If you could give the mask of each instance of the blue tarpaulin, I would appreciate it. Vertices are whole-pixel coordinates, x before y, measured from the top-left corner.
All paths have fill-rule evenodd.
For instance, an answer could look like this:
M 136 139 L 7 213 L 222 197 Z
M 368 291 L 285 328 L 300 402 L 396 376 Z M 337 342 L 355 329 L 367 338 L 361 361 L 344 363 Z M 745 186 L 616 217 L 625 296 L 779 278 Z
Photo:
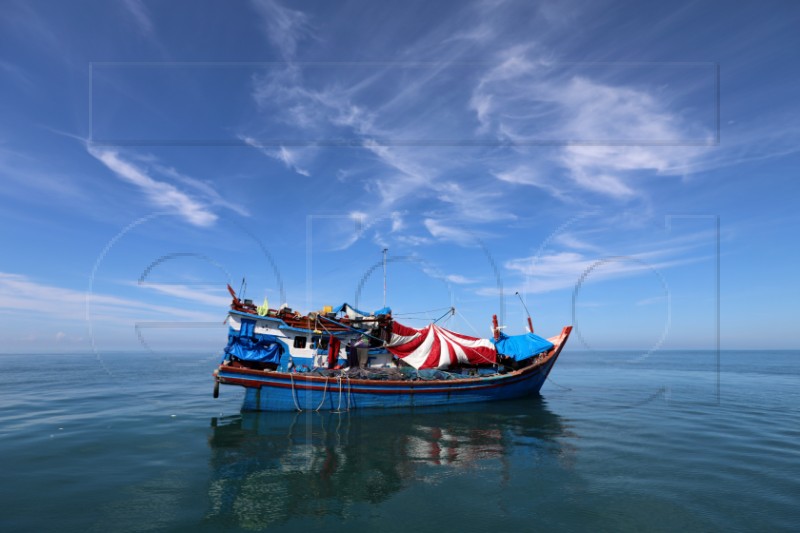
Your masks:
M 510 357 L 516 361 L 520 361 L 541 353 L 553 348 L 553 344 L 545 339 L 534 334 L 528 333 L 521 335 L 509 336 L 501 333 L 499 340 L 492 340 L 498 353 Z
M 337 314 L 343 312 L 347 314 L 352 318 L 353 318 L 352 314 L 359 315 L 365 317 L 370 316 L 369 313 L 360 310 L 355 308 L 347 303 L 344 303 L 332 309 L 332 313 L 333 312 Z M 392 312 L 390 307 L 384 307 L 380 309 L 375 311 L 371 314 L 375 316 L 382 314 L 386 315 Z
M 263 334 L 258 334 L 254 332 L 255 321 L 243 319 L 240 330 L 229 329 L 229 336 L 228 343 L 224 351 L 226 355 L 231 355 L 241 360 L 267 363 L 280 364 L 281 357 L 285 350 L 285 346 L 275 335 Z
M 368 316 L 369 314 L 363 311 L 357 309 L 347 303 L 343 303 L 343 304 L 339 306 L 332 309 L 333 312 L 339 314 L 337 313 L 344 312 L 349 315 L 354 312 L 358 315 L 364 316 Z

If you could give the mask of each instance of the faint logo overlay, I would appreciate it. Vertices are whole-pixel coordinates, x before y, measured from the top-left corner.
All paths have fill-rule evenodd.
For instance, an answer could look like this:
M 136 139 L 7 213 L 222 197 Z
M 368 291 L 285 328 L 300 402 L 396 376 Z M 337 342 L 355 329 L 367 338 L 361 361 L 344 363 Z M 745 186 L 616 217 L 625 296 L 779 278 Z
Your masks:
M 603 253 L 603 247 L 592 242 L 583 242 L 584 250 L 593 251 L 597 256 L 593 261 L 588 253 L 584 258 L 588 259 L 573 283 L 570 313 L 573 326 L 573 336 L 565 351 L 585 349 L 593 356 L 592 364 L 619 365 L 643 363 L 652 356 L 663 350 L 668 338 L 672 338 L 674 309 L 672 291 L 665 273 L 661 268 L 636 255 L 611 255 Z M 594 220 L 601 215 L 595 211 L 584 211 L 564 222 L 541 241 L 530 261 L 524 287 L 536 286 L 532 279 L 553 265 L 546 261 L 561 240 L 567 242 L 570 232 L 583 230 L 584 235 L 594 234 L 598 228 L 609 228 L 606 218 Z M 652 392 L 628 390 L 622 396 L 616 388 L 608 399 L 610 408 L 633 408 L 658 400 L 669 401 L 672 397 L 669 385 L 665 384 Z M 716 223 L 716 301 L 719 306 L 719 217 L 715 215 L 667 215 L 665 219 L 667 231 L 653 236 L 655 240 L 670 233 L 676 220 L 687 219 L 693 224 L 701 222 L 701 230 L 706 232 L 704 220 L 711 219 Z M 618 336 L 621 346 L 634 336 L 639 344 L 649 345 L 648 349 L 622 352 L 609 345 L 609 334 Z M 617 298 L 608 288 L 614 286 L 621 288 L 624 295 Z M 719 363 L 719 316 L 717 312 L 717 360 Z M 560 389 L 570 391 L 570 387 L 559 385 L 550 376 L 549 381 Z M 719 401 L 719 364 L 717 364 L 717 401 Z M 554 376 L 559 381 L 559 371 Z M 659 372 L 656 365 L 652 372 Z
M 226 337 L 226 314 L 230 299 L 225 287 L 227 283 L 240 291 L 245 287 L 230 274 L 246 266 L 250 272 L 240 274 L 258 280 L 259 288 L 270 286 L 273 298 L 286 299 L 282 275 L 269 249 L 254 233 L 233 220 L 220 219 L 211 231 L 192 226 L 192 231 L 208 231 L 200 246 L 195 236 L 191 246 L 202 250 L 193 251 L 187 246 L 178 251 L 164 251 L 175 244 L 165 244 L 160 235 L 173 231 L 182 221 L 172 213 L 153 213 L 132 222 L 111 238 L 95 260 L 90 276 L 86 299 L 86 318 L 92 350 L 100 366 L 129 393 L 144 397 L 150 402 L 170 401 L 153 396 L 153 381 L 189 374 L 211 384 L 210 369 L 220 360 Z
M 589 283 L 593 278 L 601 278 L 604 267 L 615 265 L 633 264 L 635 268 L 617 269 L 609 269 L 612 273 L 622 271 L 630 272 L 639 270 L 650 272 L 659 283 L 663 294 L 654 300 L 663 300 L 665 307 L 664 321 L 660 335 L 652 346 L 633 360 L 637 362 L 645 359 L 662 347 L 669 333 L 672 318 L 671 307 L 671 295 L 666 280 L 661 272 L 650 264 L 638 258 L 630 256 L 616 256 L 601 259 L 594 262 L 585 270 L 576 283 L 572 292 L 572 316 L 573 332 L 587 350 L 596 351 L 589 342 L 579 319 L 578 312 L 581 295 L 585 285 Z M 627 331 L 619 331 L 620 335 L 627 335 Z
M 181 221 L 171 213 L 155 213 L 134 221 L 112 237 L 97 257 L 90 275 L 86 304 L 86 316 L 93 353 L 110 377 L 130 385 L 131 392 L 146 394 L 140 388 L 143 381 L 155 375 L 140 364 L 130 365 L 131 359 L 151 358 L 160 376 L 167 378 L 174 372 L 199 372 L 206 380 L 209 371 L 219 359 L 224 345 L 229 298 L 223 287 L 228 283 L 240 294 L 247 291 L 247 281 L 254 286 L 256 304 L 268 291 L 273 308 L 287 301 L 283 278 L 269 247 L 249 229 L 232 220 L 220 219 L 213 230 L 191 229 L 209 232 L 201 245 L 194 234 L 191 245 L 202 249 L 168 249 L 176 245 L 158 238 Z M 356 281 L 351 291 L 331 290 L 327 275 L 324 296 L 353 294 L 353 305 L 358 308 L 370 299 L 391 307 L 395 296 L 406 304 L 416 288 L 393 283 L 390 271 L 388 287 L 380 281 L 385 269 L 405 265 L 442 288 L 448 307 L 421 311 L 422 317 L 396 309 L 399 320 L 440 320 L 459 315 L 477 337 L 488 337 L 488 329 L 474 327 L 458 310 L 458 287 L 428 259 L 420 255 L 393 255 L 387 247 L 361 270 L 346 246 L 327 259 L 315 245 L 316 226 L 338 219 L 352 225 L 356 240 L 362 238 L 368 225 L 360 218 L 347 214 L 306 216 L 306 295 L 309 311 L 315 300 L 315 264 L 329 268 L 342 266 L 347 279 Z M 574 339 L 571 348 L 577 343 L 604 359 L 592 333 L 597 331 L 598 315 L 586 311 L 592 307 L 586 297 L 592 283 L 627 279 L 631 273 L 647 280 L 651 295 L 654 286 L 659 293 L 648 302 L 663 306 L 662 322 L 649 324 L 649 331 L 658 333 L 649 348 L 627 362 L 640 363 L 663 347 L 672 325 L 672 297 L 665 275 L 655 266 L 635 255 L 619 255 L 597 258 L 577 276 L 572 287 L 571 312 Z M 497 308 L 492 310 L 504 322 L 506 293 L 498 262 L 482 239 L 476 236 L 471 242 L 450 243 L 461 248 L 475 248 L 497 289 Z M 566 221 L 541 241 L 531 262 L 529 277 L 554 241 L 576 224 L 596 214 L 587 211 Z M 194 358 L 175 357 L 183 340 L 201 342 Z M 103 284 L 137 294 L 135 298 L 114 298 L 104 294 Z M 663 387 L 645 399 L 631 398 L 626 408 L 667 396 Z M 524 292 L 529 282 L 527 278 L 519 296 L 525 309 Z M 163 304 L 164 297 L 172 297 L 178 304 Z M 631 333 L 621 329 L 617 334 L 623 337 Z

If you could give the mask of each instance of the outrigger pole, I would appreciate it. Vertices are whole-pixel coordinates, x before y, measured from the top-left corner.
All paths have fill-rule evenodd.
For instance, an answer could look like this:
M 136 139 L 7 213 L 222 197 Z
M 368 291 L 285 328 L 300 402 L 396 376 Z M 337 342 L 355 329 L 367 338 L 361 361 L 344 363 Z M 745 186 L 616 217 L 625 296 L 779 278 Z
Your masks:
M 531 317 L 527 307 L 525 304 L 518 291 L 514 293 L 519 297 L 519 298 L 526 312 L 527 316 L 527 320 L 530 332 L 530 333 L 534 333 L 534 330 Z
M 450 314 L 455 315 L 455 310 L 456 312 L 456 308 L 451 306 L 446 313 L 441 316 L 434 321 L 433 320 L 433 324 L 435 324 L 440 320 L 446 316 Z
M 387 256 L 388 248 L 384 248 L 382 252 L 383 254 L 383 307 L 386 308 L 386 300 L 387 286 L 386 282 L 387 272 Z

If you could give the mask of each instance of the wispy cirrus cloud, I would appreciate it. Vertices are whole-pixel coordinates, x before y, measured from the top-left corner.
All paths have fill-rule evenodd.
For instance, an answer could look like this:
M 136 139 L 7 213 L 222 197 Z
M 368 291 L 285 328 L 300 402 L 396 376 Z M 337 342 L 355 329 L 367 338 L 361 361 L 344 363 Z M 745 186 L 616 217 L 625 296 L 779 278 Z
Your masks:
M 297 157 L 295 152 L 281 145 L 273 157 L 284 163 L 284 165 L 291 169 L 298 174 L 308 177 L 311 175 L 309 171 L 303 168 L 299 167 L 296 161 Z
M 692 146 L 653 146 L 648 143 L 689 143 L 696 138 L 698 126 L 684 123 L 650 94 L 633 88 L 608 86 L 582 77 L 575 77 L 558 90 L 559 103 L 567 109 L 569 115 L 563 128 L 568 138 L 582 138 L 600 141 L 600 146 L 566 146 L 562 151 L 560 159 L 570 176 L 579 186 L 591 191 L 618 198 L 632 197 L 636 194 L 631 182 L 631 172 L 648 171 L 663 175 L 682 175 L 680 168 L 704 154 L 707 150 Z M 710 145 L 712 140 L 711 133 L 707 131 L 699 135 L 705 135 Z
M 15 197 L 29 201 L 45 201 L 46 197 L 38 193 L 45 192 L 49 195 L 54 194 L 73 202 L 86 200 L 87 196 L 85 191 L 69 177 L 42 167 L 41 161 L 27 153 L 9 149 L 0 144 L 0 176 L 5 180 L 4 185 L 0 190 L 0 195 Z M 37 191 L 37 194 L 31 194 L 31 190 Z
M 237 213 L 242 216 L 248 217 L 252 214 L 241 204 L 229 201 L 222 197 L 218 191 L 208 182 L 196 179 L 179 172 L 173 167 L 160 164 L 156 162 L 151 166 L 164 176 L 169 177 L 197 191 L 212 205 L 223 207 Z
M 257 149 L 262 153 L 270 158 L 275 159 L 283 163 L 285 167 L 302 176 L 310 177 L 312 173 L 298 165 L 298 150 L 289 149 L 284 146 L 280 146 L 277 148 L 273 148 L 265 146 L 254 138 L 247 136 L 240 136 L 240 139 L 246 144 Z
M 507 260 L 504 264 L 506 271 L 518 280 L 510 283 L 514 291 L 533 293 L 543 293 L 575 287 L 591 270 L 592 281 L 600 281 L 644 274 L 709 260 L 712 256 L 708 248 L 715 241 L 713 232 L 702 231 L 678 237 L 653 240 L 652 236 L 646 244 L 635 241 L 625 245 L 617 242 L 610 248 L 583 240 L 571 233 L 560 234 L 552 243 L 555 249 L 529 256 Z M 497 290 L 493 286 L 477 290 L 481 295 L 495 295 Z M 634 251 L 618 253 L 620 248 Z
M 24 46 L 32 45 L 53 53 L 53 58 L 70 64 L 71 59 L 66 52 L 65 43 L 59 36 L 54 24 L 30 2 L 7 2 L 4 6 L 3 19 L 0 23 L 0 29 L 9 37 L 16 36 L 19 40 L 18 42 Z
M 568 232 L 561 232 L 554 236 L 554 243 L 570 249 L 598 253 L 603 253 L 603 248 L 597 244 L 590 242 L 586 239 L 576 234 Z
M 280 32 L 288 34 L 287 65 L 253 77 L 253 97 L 268 124 L 266 131 L 292 132 L 299 140 L 343 139 L 367 152 L 375 166 L 362 182 L 370 205 L 358 206 L 373 219 L 388 222 L 385 211 L 414 210 L 432 238 L 455 242 L 454 235 L 442 228 L 477 228 L 488 223 L 515 219 L 524 198 L 537 194 L 523 191 L 527 186 L 565 202 L 576 203 L 610 199 L 620 203 L 647 198 L 647 178 L 657 175 L 683 176 L 688 166 L 705 156 L 704 147 L 657 146 L 658 142 L 709 138 L 709 131 L 675 109 L 674 103 L 646 73 L 629 73 L 624 66 L 582 65 L 560 62 L 558 51 L 545 45 L 546 39 L 504 39 L 502 28 L 514 11 L 501 5 L 475 4 L 456 11 L 438 26 L 428 28 L 401 49 L 399 56 L 413 60 L 435 54 L 439 61 L 431 64 L 382 64 L 309 68 L 292 60 L 297 40 L 308 37 L 308 18 L 295 15 L 284 16 Z M 465 150 L 455 146 L 420 147 L 403 145 L 403 140 L 454 139 L 453 131 L 464 137 L 465 144 L 487 142 L 486 149 Z M 493 63 L 472 64 L 467 68 L 458 62 L 491 41 L 497 51 Z M 563 24 L 565 15 L 549 8 L 531 12 L 539 25 Z M 303 171 L 292 152 L 279 147 L 266 154 L 292 169 Z M 524 148 L 525 143 L 538 140 L 555 145 L 543 150 Z M 381 243 L 391 234 L 381 227 Z M 427 236 L 405 242 L 425 243 Z M 262 131 L 250 135 L 257 139 Z
M 430 218 L 424 219 L 424 225 L 432 237 L 438 240 L 452 242 L 464 246 L 473 246 L 479 243 L 479 237 L 475 232 L 459 227 L 449 225 L 443 221 Z
M 394 240 L 406 246 L 413 248 L 432 244 L 435 241 L 429 237 L 416 235 L 406 234 L 402 234 L 394 236 Z M 384 246 L 387 244 L 383 243 L 381 244 Z
M 154 35 L 154 25 L 148 9 L 141 0 L 123 0 L 122 4 L 127 11 L 133 18 L 137 25 L 146 36 L 151 37 Z
M 553 177 L 551 172 L 533 167 L 530 163 L 522 163 L 515 167 L 500 171 L 493 171 L 492 175 L 500 181 L 515 185 L 533 186 L 546 192 L 559 200 L 570 201 L 571 197 L 567 193 L 563 185 L 558 179 Z
M 81 321 L 86 318 L 87 305 L 91 306 L 93 319 L 117 321 L 136 319 L 148 319 L 206 321 L 219 321 L 219 314 L 202 312 L 189 308 L 166 305 L 153 301 L 139 300 L 66 288 L 40 282 L 22 274 L 0 272 L 0 312 L 31 312 L 70 322 Z M 218 302 L 205 302 L 213 305 Z
M 13 79 L 21 86 L 29 90 L 35 88 L 36 86 L 31 80 L 29 76 L 24 69 L 13 63 L 4 60 L 0 60 L 0 69 L 5 75 L 6 79 Z
M 478 280 L 467 277 L 460 274 L 452 274 L 454 273 L 447 274 L 441 271 L 439 267 L 424 261 L 422 261 L 420 266 L 423 273 L 432 278 L 446 282 L 447 284 L 460 285 L 467 285 L 477 283 Z
M 203 290 L 197 286 L 193 286 L 171 283 L 160 283 L 140 282 L 136 285 L 153 292 L 173 297 L 203 305 L 224 309 L 230 304 L 230 298 L 227 292 L 223 290 L 215 290 L 210 293 L 207 289 Z
M 284 59 L 291 59 L 295 54 L 298 42 L 313 35 L 310 26 L 307 15 L 301 11 L 294 10 L 281 4 L 275 0 L 251 0 L 251 4 L 261 18 L 261 23 L 267 38 L 280 52 Z
M 378 193 L 381 199 L 381 205 L 386 208 L 391 208 L 402 202 L 405 198 L 417 194 L 419 190 L 427 187 L 434 182 L 436 169 L 420 164 L 419 158 L 409 157 L 402 150 L 380 145 L 370 138 L 364 141 L 363 146 L 378 158 L 381 163 L 394 171 L 392 178 L 375 180 L 370 184 Z
M 123 159 L 117 151 L 89 146 L 86 150 L 94 157 L 101 162 L 118 177 L 140 189 L 151 203 L 159 207 L 174 210 L 191 224 L 199 226 L 211 226 L 219 217 L 211 211 L 205 203 L 180 190 L 172 184 L 157 180 L 150 176 L 145 169 Z
M 573 72 L 577 67 L 555 63 L 532 46 L 515 46 L 501 53 L 502 62 L 486 74 L 475 88 L 470 104 L 479 124 L 478 132 L 487 132 L 516 144 L 535 143 L 561 145 L 555 153 L 546 157 L 544 168 L 561 173 L 567 180 L 546 179 L 529 164 L 496 171 L 493 175 L 505 182 L 535 186 L 561 199 L 567 198 L 570 188 L 622 200 L 640 195 L 641 174 L 682 175 L 687 164 L 704 156 L 708 150 L 693 144 L 712 143 L 713 135 L 703 125 L 691 122 L 669 108 L 669 98 L 658 98 L 643 88 L 594 80 L 585 72 Z
M 472 278 L 457 274 L 450 274 L 446 276 L 446 280 L 452 283 L 461 285 L 468 284 L 473 284 L 477 282 L 477 280 Z
M 508 287 L 507 292 L 518 291 L 522 293 L 543 293 L 575 287 L 591 269 L 592 271 L 592 281 L 599 281 L 637 275 L 666 269 L 708 259 L 708 257 L 689 257 L 644 261 L 642 254 L 634 254 L 618 260 L 606 261 L 598 257 L 570 251 L 562 251 L 539 256 L 514 259 L 506 262 L 503 266 L 509 271 L 523 276 L 524 280 Z M 476 291 L 482 295 L 497 295 L 496 287 L 485 287 Z M 671 251 L 666 249 L 662 255 L 667 258 Z

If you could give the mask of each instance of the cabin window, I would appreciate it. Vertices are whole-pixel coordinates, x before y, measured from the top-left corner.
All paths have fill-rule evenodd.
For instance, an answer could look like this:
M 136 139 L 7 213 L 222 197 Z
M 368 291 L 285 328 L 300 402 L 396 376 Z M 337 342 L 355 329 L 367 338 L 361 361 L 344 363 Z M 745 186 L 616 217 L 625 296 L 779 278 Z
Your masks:
M 325 350 L 328 348 L 329 341 L 329 337 L 326 336 L 322 337 L 316 336 L 313 338 L 314 342 L 317 347 L 317 348 Z
M 294 345 L 293 343 L 294 348 L 305 348 L 307 339 L 305 336 L 298 336 L 294 338 Z

